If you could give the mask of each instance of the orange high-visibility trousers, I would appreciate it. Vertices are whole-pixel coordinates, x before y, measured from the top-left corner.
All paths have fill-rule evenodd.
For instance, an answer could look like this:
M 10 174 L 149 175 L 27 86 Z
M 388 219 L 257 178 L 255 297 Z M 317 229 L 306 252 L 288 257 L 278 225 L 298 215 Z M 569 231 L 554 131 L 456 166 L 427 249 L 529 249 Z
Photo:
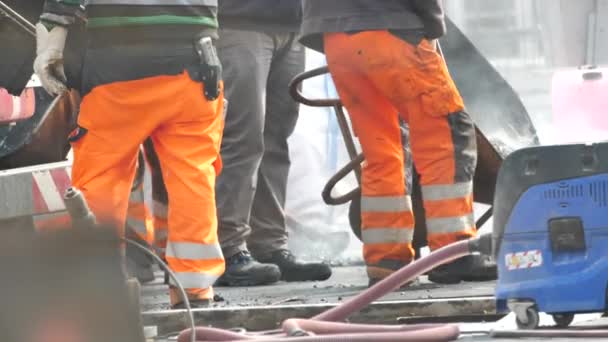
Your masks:
M 464 110 L 464 104 L 449 74 L 445 63 L 429 41 L 423 39 L 417 47 L 386 31 L 366 31 L 353 34 L 336 33 L 326 34 L 324 38 L 328 65 L 339 95 L 351 118 L 354 130 L 360 141 L 366 160 L 362 170 L 362 197 L 361 202 L 363 251 L 370 278 L 383 278 L 412 260 L 414 255 L 411 243 L 413 237 L 414 219 L 410 194 L 405 190 L 403 153 L 399 124 L 399 115 L 409 123 L 412 152 L 415 165 L 420 176 L 427 224 L 429 246 L 433 250 L 459 240 L 475 236 L 476 232 L 473 213 L 472 181 L 476 164 L 476 150 L 474 124 Z
M 220 163 L 219 154 L 223 124 L 223 95 L 215 101 L 209 101 L 205 98 L 202 83 L 193 81 L 186 72 L 176 76 L 161 76 L 132 81 L 112 83 L 95 88 L 83 99 L 78 120 L 79 132 L 74 133 L 71 139 L 74 151 L 74 163 L 72 173 L 73 185 L 81 190 L 100 223 L 123 227 L 126 219 L 129 195 L 134 177 L 139 146 L 146 138 L 151 137 L 161 162 L 163 175 L 171 201 L 168 214 L 169 226 L 166 260 L 192 298 L 208 299 L 213 297 L 212 285 L 224 271 L 224 260 L 218 241 L 214 186 Z
M 131 192 L 129 200 L 126 223 L 126 228 L 140 240 L 152 245 L 155 239 L 155 235 L 152 212 L 146 203 L 144 193 L 144 183 L 142 182 Z

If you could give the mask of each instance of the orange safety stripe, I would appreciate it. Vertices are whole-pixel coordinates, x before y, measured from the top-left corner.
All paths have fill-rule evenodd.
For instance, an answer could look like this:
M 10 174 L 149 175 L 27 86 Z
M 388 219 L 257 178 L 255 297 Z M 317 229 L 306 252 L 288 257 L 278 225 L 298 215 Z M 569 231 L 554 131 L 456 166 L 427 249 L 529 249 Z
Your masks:
M 434 201 L 424 201 L 425 212 L 427 217 L 434 218 L 453 217 L 466 215 L 472 213 L 473 203 L 473 195 L 471 194 L 464 198 L 458 199 L 454 199 Z
M 398 228 L 414 228 L 414 219 L 413 212 L 391 213 L 380 213 L 376 212 L 372 213 L 362 213 L 362 229 L 369 228 L 374 228 L 378 227 L 385 228 L 389 227 Z
M 433 251 L 449 244 L 467 239 L 477 236 L 477 232 L 474 227 L 470 227 L 461 231 L 452 233 L 442 233 L 438 234 L 428 233 L 427 237 L 429 248 Z
M 371 265 L 379 263 L 383 260 L 398 260 L 407 263 L 414 259 L 414 251 L 410 244 L 404 244 L 386 243 L 388 244 L 383 244 L 363 245 L 363 251 L 364 259 L 368 265 Z
M 398 243 L 411 243 L 413 239 L 414 229 L 412 228 L 368 228 L 361 231 L 363 243 L 368 244 L 375 244 Z
M 205 300 L 209 300 L 214 298 L 214 291 L 211 287 L 206 289 L 186 289 L 186 294 L 189 300 L 194 300 L 198 299 Z M 170 297 L 170 301 L 171 305 L 175 305 L 183 302 L 183 299 L 179 290 L 175 287 L 170 287 L 169 293 Z

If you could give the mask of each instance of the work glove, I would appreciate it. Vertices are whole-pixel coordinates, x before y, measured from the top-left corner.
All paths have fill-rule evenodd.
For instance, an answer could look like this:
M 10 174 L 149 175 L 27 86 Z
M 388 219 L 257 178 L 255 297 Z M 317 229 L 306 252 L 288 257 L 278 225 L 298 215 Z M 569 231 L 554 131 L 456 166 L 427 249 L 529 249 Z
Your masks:
M 53 96 L 58 96 L 67 90 L 67 81 L 64 69 L 63 54 L 66 42 L 68 31 L 66 27 L 56 25 L 49 30 L 45 25 L 40 22 L 36 25 L 37 45 L 37 56 L 34 63 L 34 70 L 43 86 L 48 93 Z

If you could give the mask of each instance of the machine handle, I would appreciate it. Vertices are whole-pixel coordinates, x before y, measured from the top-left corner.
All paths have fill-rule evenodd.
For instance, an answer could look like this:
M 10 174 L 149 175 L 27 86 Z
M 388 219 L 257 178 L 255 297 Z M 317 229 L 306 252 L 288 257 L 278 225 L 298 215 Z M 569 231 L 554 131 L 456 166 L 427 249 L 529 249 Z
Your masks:
M 339 205 L 344 204 L 360 196 L 360 188 L 357 188 L 346 194 L 338 197 L 334 197 L 330 194 L 339 181 L 346 177 L 350 172 L 354 171 L 358 182 L 360 185 L 361 173 L 360 165 L 364 160 L 363 154 L 358 154 L 356 147 L 346 116 L 342 108 L 342 104 L 340 99 L 310 99 L 305 97 L 300 90 L 303 82 L 308 79 L 329 73 L 328 67 L 324 66 L 319 68 L 304 72 L 296 76 L 289 84 L 289 93 L 296 102 L 313 107 L 333 107 L 345 144 L 347 151 L 351 161 L 327 182 L 323 190 L 322 195 L 324 202 L 329 205 Z
M 310 99 L 305 97 L 302 93 L 300 89 L 302 88 L 301 86 L 305 80 L 329 73 L 329 70 L 327 66 L 323 67 L 304 72 L 298 75 L 290 82 L 289 87 L 289 91 L 294 100 L 305 105 L 313 107 L 326 107 L 341 106 L 341 102 L 340 99 Z
M 346 194 L 338 197 L 333 197 L 331 193 L 337 184 L 339 182 L 347 176 L 351 172 L 355 171 L 359 169 L 360 165 L 365 159 L 363 154 L 359 154 L 356 158 L 352 160 L 341 169 L 333 176 L 329 180 L 325 186 L 322 192 L 322 197 L 325 203 L 329 205 L 338 205 L 345 204 L 360 197 L 360 187 L 358 187 Z
M 22 29 L 26 32 L 36 38 L 36 30 L 35 26 L 7 5 L 0 0 L 0 16 L 6 16 L 10 20 L 14 22 Z

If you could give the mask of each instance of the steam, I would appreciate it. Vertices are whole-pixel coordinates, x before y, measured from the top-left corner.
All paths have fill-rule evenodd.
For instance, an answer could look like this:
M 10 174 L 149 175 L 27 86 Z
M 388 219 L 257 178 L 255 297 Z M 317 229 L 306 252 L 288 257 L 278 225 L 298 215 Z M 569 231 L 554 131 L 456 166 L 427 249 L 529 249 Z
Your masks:
M 563 136 L 565 132 L 555 125 L 552 104 L 552 82 L 556 72 L 577 68 L 588 63 L 600 64 L 605 63 L 608 56 L 601 56 L 606 44 L 594 19 L 597 14 L 596 1 L 590 0 L 571 1 L 563 0 L 532 0 L 523 2 L 509 1 L 486 1 L 474 3 L 464 0 L 445 0 L 447 14 L 468 37 L 517 92 L 525 105 L 542 144 L 547 144 L 580 141 L 585 140 L 584 133 L 576 138 Z M 572 115 L 571 121 L 568 125 L 590 133 L 587 139 L 598 140 L 606 135 L 599 130 L 579 123 L 581 116 Z M 492 136 L 492 139 L 507 150 L 524 147 L 517 137 L 501 136 Z M 484 13 L 486 19 L 475 19 L 475 13 Z M 527 128 L 515 126 L 512 131 L 521 131 Z

